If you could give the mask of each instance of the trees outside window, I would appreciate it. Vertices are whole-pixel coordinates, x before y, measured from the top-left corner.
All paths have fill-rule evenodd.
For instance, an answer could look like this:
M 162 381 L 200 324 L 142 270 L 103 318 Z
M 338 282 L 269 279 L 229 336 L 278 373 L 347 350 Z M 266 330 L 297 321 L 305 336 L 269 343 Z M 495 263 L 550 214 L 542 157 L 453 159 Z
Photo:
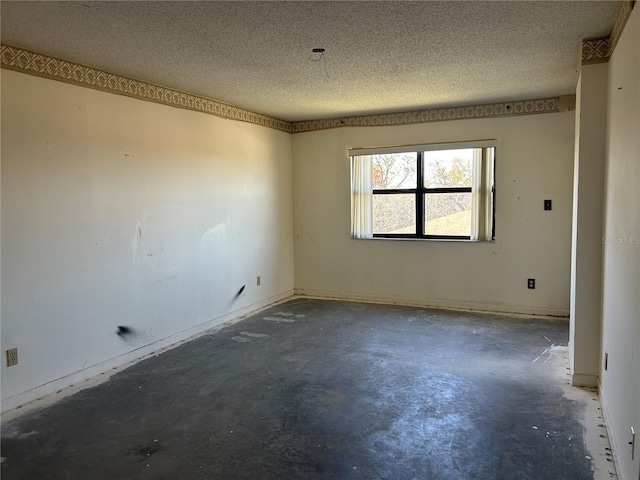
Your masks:
M 495 147 L 472 147 L 394 152 L 388 151 L 361 156 L 370 163 L 371 187 L 372 237 L 385 237 L 449 238 L 453 239 L 484 240 L 493 239 L 493 175 Z M 478 235 L 478 229 L 483 231 L 482 238 Z

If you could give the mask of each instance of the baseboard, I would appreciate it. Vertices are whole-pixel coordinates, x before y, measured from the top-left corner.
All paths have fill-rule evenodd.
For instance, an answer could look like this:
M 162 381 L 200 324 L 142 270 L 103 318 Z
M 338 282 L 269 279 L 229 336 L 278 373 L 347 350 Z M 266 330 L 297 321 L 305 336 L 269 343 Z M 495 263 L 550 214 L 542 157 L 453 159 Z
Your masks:
M 599 387 L 599 377 L 596 375 L 585 374 L 573 373 L 571 377 L 571 382 L 572 386 L 581 387 Z
M 439 299 L 435 300 L 431 299 L 427 300 L 381 295 L 354 294 L 341 292 L 295 288 L 295 295 L 301 296 L 340 300 L 359 301 L 373 303 L 392 304 L 412 306 L 438 308 L 451 310 L 470 311 L 484 313 L 496 313 L 510 315 L 518 315 L 569 318 L 569 309 L 534 307 L 502 303 L 495 303 Z
M 80 390 L 97 384 L 108 379 L 110 375 L 160 352 L 168 350 L 204 334 L 215 328 L 231 322 L 238 321 L 261 310 L 282 302 L 292 297 L 294 293 L 292 289 L 279 294 L 259 301 L 206 322 L 174 334 L 131 351 L 39 386 L 2 400 L 0 408 L 5 421 L 5 414 L 9 414 L 13 417 L 43 406 Z M 54 399 L 50 398 L 53 393 L 57 394 Z
M 602 411 L 603 422 L 607 431 L 607 434 L 612 451 L 612 455 L 616 473 L 621 472 L 619 461 L 619 456 L 621 451 L 617 443 L 617 439 L 612 434 L 611 428 L 612 422 L 611 418 L 609 414 L 609 410 L 605 400 L 605 397 L 602 393 L 602 384 L 598 381 L 598 388 L 600 393 L 599 397 Z

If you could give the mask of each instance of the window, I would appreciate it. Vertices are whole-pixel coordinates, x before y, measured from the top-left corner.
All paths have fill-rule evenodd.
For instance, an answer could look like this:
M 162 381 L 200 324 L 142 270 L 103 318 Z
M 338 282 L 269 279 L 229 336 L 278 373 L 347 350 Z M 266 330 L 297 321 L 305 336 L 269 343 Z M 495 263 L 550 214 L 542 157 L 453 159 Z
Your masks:
M 393 238 L 442 239 L 482 241 L 492 240 L 494 236 L 494 174 L 495 142 L 487 141 L 465 143 L 360 149 L 350 150 L 352 187 L 352 238 L 370 238 L 374 237 Z

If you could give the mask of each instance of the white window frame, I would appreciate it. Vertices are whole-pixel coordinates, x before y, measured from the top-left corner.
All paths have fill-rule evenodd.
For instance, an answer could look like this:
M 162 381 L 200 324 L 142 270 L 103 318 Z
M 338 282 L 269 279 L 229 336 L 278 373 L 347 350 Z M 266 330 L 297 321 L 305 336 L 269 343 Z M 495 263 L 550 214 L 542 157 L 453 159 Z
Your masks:
M 497 146 L 496 140 L 478 140 L 480 141 L 365 148 L 355 148 L 348 150 L 351 166 L 351 237 L 357 239 L 375 238 L 396 239 L 478 241 L 493 241 L 495 237 L 495 161 Z M 472 195 L 472 205 L 471 232 L 470 236 L 442 235 L 432 235 L 424 233 L 424 199 L 426 195 L 436 193 L 459 192 L 470 191 Z M 475 149 L 473 164 L 473 178 L 471 187 L 450 187 L 433 189 L 424 186 L 424 177 L 422 156 L 424 152 L 457 149 Z M 377 194 L 415 194 L 416 210 L 416 231 L 412 233 L 373 233 L 373 197 Z M 417 153 L 418 180 L 416 188 L 403 188 L 379 190 L 373 190 L 371 155 L 408 152 Z

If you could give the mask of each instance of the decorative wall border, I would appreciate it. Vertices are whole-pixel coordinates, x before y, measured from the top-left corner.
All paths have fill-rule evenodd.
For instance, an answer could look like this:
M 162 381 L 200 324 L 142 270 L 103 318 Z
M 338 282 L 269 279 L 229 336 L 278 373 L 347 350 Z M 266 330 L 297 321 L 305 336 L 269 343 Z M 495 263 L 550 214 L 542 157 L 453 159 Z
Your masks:
M 311 120 L 292 123 L 292 133 L 297 133 L 341 127 L 382 126 L 404 125 L 454 120 L 488 118 L 546 113 L 556 113 L 560 111 L 560 104 L 559 97 L 551 98 L 469 106 L 454 107 L 374 115 L 356 116 L 322 120 Z
M 620 7 L 612 32 L 609 37 L 586 39 L 582 40 L 581 57 L 581 61 L 582 65 L 587 65 L 591 64 L 604 63 L 608 62 L 616 46 L 623 31 L 627 21 L 636 2 L 633 0 L 623 0 Z
M 609 61 L 610 51 L 610 40 L 609 36 L 604 38 L 586 39 L 582 40 L 581 59 L 581 63 L 584 65 L 601 63 L 605 63 Z
M 291 132 L 291 123 L 249 111 L 211 99 L 142 81 L 132 79 L 102 70 L 51 57 L 2 44 L 0 48 L 0 56 L 1 66 L 8 69 L 104 91 L 209 114 L 223 118 L 247 122 L 287 132 Z
M 623 0 L 610 37 L 610 53 L 614 52 L 615 46 L 616 46 L 624 28 L 633 8 L 634 8 L 636 2 L 633 0 Z
M 498 103 L 380 114 L 302 121 L 292 123 L 249 111 L 208 98 L 138 80 L 132 79 L 95 68 L 6 45 L 0 45 L 0 67 L 28 74 L 107 92 L 200 112 L 220 117 L 259 125 L 290 133 L 297 133 L 351 126 L 396 126 L 454 120 L 503 117 L 558 112 L 563 111 L 560 97 Z

